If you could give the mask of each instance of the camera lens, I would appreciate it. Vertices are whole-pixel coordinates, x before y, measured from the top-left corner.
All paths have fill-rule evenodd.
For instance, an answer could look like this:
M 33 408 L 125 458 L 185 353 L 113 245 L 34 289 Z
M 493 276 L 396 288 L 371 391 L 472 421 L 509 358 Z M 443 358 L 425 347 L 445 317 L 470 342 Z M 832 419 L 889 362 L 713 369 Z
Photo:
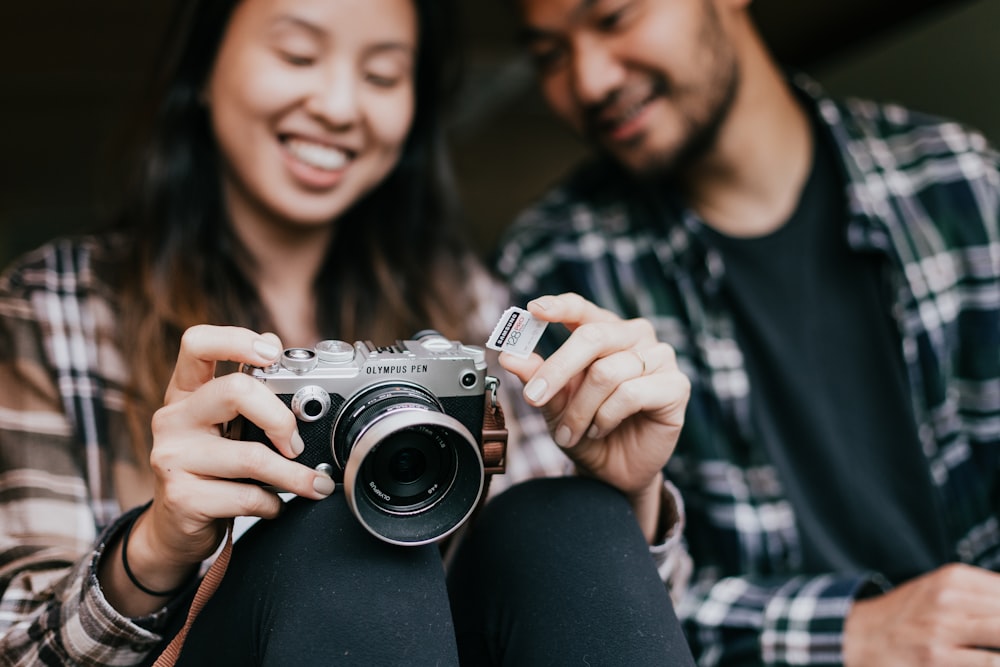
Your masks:
M 333 434 L 334 457 L 344 470 L 344 487 L 350 506 L 366 529 L 387 541 L 400 544 L 420 544 L 439 539 L 454 530 L 471 513 L 482 491 L 483 466 L 477 440 L 462 423 L 442 410 L 436 398 L 423 388 L 404 383 L 387 383 L 368 388 L 349 400 L 338 418 Z
M 409 448 L 394 455 L 389 467 L 390 473 L 395 481 L 402 483 L 411 483 L 420 477 L 426 468 L 426 462 L 424 457 L 419 451 Z
M 402 512 L 414 512 L 434 502 L 440 494 L 446 491 L 454 474 L 454 458 L 451 445 L 447 441 L 448 434 L 422 425 L 403 429 L 388 436 L 380 442 L 366 459 L 360 476 L 369 500 L 389 511 Z
M 419 479 L 427 468 L 426 459 L 423 454 L 415 448 L 408 447 L 395 453 L 389 463 L 387 468 L 394 482 L 401 484 L 409 484 Z
M 455 475 L 455 435 L 448 426 L 427 421 L 446 416 L 440 410 L 435 398 L 423 390 L 406 384 L 380 385 L 364 393 L 354 401 L 351 417 L 338 423 L 340 430 L 340 459 L 346 462 L 361 454 L 357 450 L 359 443 L 366 442 L 368 446 L 357 480 L 365 500 L 382 511 L 398 514 L 412 514 L 436 502 L 450 487 Z

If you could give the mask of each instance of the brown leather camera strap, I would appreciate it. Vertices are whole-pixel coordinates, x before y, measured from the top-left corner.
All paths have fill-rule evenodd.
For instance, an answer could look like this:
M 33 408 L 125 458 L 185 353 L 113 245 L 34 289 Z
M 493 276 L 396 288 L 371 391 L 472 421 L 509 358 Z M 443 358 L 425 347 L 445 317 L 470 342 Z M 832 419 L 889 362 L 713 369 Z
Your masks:
M 473 512 L 470 520 L 474 520 L 485 503 L 488 497 L 490 484 L 494 474 L 501 474 L 505 472 L 508 431 L 505 425 L 505 419 L 502 408 L 494 392 L 487 392 L 482 436 L 482 450 L 484 470 L 484 478 L 483 489 L 476 507 Z
M 499 474 L 503 473 L 505 469 L 508 434 L 505 424 L 505 420 L 502 408 L 494 394 L 487 392 L 482 436 L 483 445 L 482 450 L 485 475 Z
M 185 623 L 154 663 L 153 667 L 173 667 L 180 655 L 184 642 L 193 622 L 204 606 L 212 596 L 224 577 L 232 553 L 233 521 L 231 518 L 228 523 L 225 545 L 219 555 L 209 568 L 199 585 L 189 609 Z

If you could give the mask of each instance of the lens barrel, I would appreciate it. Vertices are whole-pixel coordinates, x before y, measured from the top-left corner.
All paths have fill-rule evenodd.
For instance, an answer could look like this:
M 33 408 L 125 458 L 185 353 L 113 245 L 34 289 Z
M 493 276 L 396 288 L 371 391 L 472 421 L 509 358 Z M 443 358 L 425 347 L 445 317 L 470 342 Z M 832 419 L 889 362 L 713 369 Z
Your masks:
M 335 459 L 344 471 L 343 484 L 349 506 L 365 528 L 381 539 L 394 544 L 415 545 L 436 541 L 451 533 L 468 518 L 478 502 L 483 488 L 484 468 L 477 440 L 463 423 L 444 412 L 437 398 L 419 386 L 398 382 L 392 382 L 369 387 L 350 399 L 342 411 L 332 432 L 332 450 Z

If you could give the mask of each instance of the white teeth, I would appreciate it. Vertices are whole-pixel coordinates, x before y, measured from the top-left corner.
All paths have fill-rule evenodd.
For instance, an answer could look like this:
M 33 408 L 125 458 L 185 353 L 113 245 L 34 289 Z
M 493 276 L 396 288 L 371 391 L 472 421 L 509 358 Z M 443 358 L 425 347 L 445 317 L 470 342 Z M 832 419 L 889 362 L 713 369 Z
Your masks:
M 631 107 L 621 114 L 617 122 L 619 124 L 623 124 L 631 120 L 641 112 L 644 107 L 644 103 L 639 103 Z
M 336 148 L 296 139 L 289 139 L 286 143 L 287 148 L 296 158 L 309 165 L 316 168 L 330 171 L 342 168 L 347 164 L 349 158 L 346 153 Z

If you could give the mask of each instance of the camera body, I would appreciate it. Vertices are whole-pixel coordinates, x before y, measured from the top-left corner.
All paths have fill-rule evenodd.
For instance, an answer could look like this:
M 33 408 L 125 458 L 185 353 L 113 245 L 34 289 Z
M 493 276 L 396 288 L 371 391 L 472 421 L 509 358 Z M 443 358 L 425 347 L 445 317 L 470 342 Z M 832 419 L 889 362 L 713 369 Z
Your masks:
M 485 349 L 450 340 L 430 329 L 389 346 L 375 346 L 369 341 L 322 340 L 313 348 L 287 348 L 269 368 L 245 367 L 241 369 L 266 385 L 294 412 L 306 448 L 296 461 L 325 472 L 342 484 L 351 509 L 368 531 L 392 544 L 418 545 L 444 538 L 466 520 L 483 494 L 485 473 L 482 450 L 485 403 L 496 390 L 497 380 L 486 373 Z M 239 417 L 230 424 L 227 436 L 238 440 L 257 441 L 274 448 L 262 430 L 250 421 Z

